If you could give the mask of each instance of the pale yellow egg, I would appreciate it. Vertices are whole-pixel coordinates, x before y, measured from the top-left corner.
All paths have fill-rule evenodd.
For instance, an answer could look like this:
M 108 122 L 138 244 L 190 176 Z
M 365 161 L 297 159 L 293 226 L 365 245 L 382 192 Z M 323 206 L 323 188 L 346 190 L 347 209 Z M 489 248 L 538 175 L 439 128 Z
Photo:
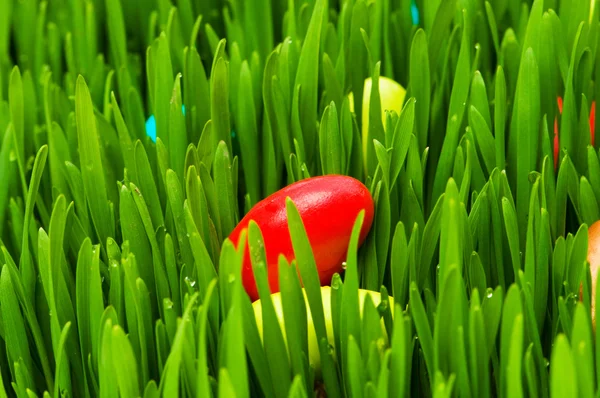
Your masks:
M 379 76 L 379 89 L 381 104 L 382 115 L 382 120 L 385 130 L 385 111 L 394 111 L 400 115 L 406 93 L 405 88 L 395 81 L 383 76 Z M 366 166 L 369 120 L 369 108 L 372 83 L 372 78 L 365 79 L 363 95 L 362 116 L 362 124 L 361 131 L 364 163 Z M 348 95 L 350 102 L 350 110 L 354 112 L 353 92 Z
M 308 357 L 310 365 L 314 367 L 316 376 L 321 376 L 321 361 L 318 342 L 306 293 L 303 289 L 307 315 L 308 335 Z M 331 307 L 331 286 L 321 286 L 321 292 L 328 343 L 335 349 L 332 320 Z M 281 329 L 283 333 L 284 340 L 287 349 L 287 340 L 285 334 L 285 326 L 281 296 L 279 292 L 271 295 L 277 318 Z M 381 296 L 379 292 L 363 289 L 359 289 L 359 304 L 361 317 L 366 296 L 368 293 L 376 307 L 381 303 Z M 253 303 L 253 307 L 260 337 L 263 340 L 262 313 L 261 301 L 258 300 Z M 381 319 L 382 335 L 385 337 L 383 343 L 387 346 L 389 342 L 383 319 Z M 394 302 L 393 297 L 389 296 L 389 303 L 391 308 L 392 316 L 394 311 Z

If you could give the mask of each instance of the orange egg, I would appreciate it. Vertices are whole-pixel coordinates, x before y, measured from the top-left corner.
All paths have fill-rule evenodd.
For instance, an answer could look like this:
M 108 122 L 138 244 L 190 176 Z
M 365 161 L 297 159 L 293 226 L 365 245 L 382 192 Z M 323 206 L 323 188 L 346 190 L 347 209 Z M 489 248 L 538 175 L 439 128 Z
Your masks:
M 593 327 L 595 331 L 595 317 L 596 309 L 595 311 L 596 281 L 598 270 L 600 267 L 600 221 L 597 221 L 588 228 L 588 248 L 587 259 L 590 265 L 591 279 L 591 317 Z M 580 286 L 580 299 L 583 299 L 583 283 Z

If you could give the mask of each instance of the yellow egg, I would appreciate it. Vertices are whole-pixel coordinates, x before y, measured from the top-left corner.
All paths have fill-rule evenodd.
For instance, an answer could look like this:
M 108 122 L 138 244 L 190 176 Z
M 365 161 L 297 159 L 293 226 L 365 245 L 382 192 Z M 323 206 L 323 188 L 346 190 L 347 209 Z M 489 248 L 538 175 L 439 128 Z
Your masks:
M 307 313 L 309 362 L 314 367 L 316 376 L 321 376 L 321 360 L 319 350 L 318 342 L 305 290 L 303 290 Z M 321 289 L 322 300 L 328 343 L 335 348 L 333 330 L 331 308 L 331 286 L 323 286 Z M 283 334 L 285 344 L 287 349 L 287 342 L 285 334 L 285 327 L 281 297 L 279 292 L 271 295 L 276 314 Z M 360 314 L 362 315 L 365 297 L 369 294 L 375 306 L 379 305 L 381 301 L 381 296 L 379 292 L 361 289 L 359 289 L 359 300 Z M 262 328 L 262 308 L 260 300 L 253 302 L 253 307 L 260 337 L 262 342 L 263 337 Z M 386 347 L 389 343 L 384 323 L 382 318 L 381 325 Z M 389 296 L 389 303 L 391 308 L 392 316 L 394 311 L 394 302 L 393 297 Z
M 406 90 L 400 84 L 393 80 L 383 76 L 379 76 L 379 87 L 382 115 L 382 121 L 385 129 L 385 110 L 394 111 L 400 115 L 406 93 Z M 363 157 L 365 168 L 367 163 L 367 150 L 369 119 L 369 108 L 372 82 L 372 78 L 365 79 L 363 95 L 362 116 L 362 129 L 361 133 L 362 137 Z M 348 95 L 350 106 L 350 110 L 354 112 L 353 92 Z

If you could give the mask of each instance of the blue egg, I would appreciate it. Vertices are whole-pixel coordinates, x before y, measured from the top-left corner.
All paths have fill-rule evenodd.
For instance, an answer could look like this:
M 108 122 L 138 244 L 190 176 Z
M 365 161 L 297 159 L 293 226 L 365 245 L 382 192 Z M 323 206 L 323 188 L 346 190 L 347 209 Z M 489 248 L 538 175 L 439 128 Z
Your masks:
M 156 121 L 154 115 L 150 115 L 145 124 L 146 133 L 149 138 L 154 142 L 156 142 L 157 135 L 156 130 Z M 235 131 L 232 130 L 231 135 L 232 138 L 236 139 L 236 135 Z M 184 105 L 182 105 L 182 112 L 184 116 L 186 114 Z
M 156 142 L 157 135 L 156 130 L 156 121 L 154 115 L 150 115 L 145 124 L 146 132 L 147 136 L 154 142 Z M 185 114 L 185 107 L 186 106 L 182 105 L 182 112 L 184 116 Z
M 154 142 L 156 142 L 156 121 L 154 115 L 150 115 L 150 116 L 147 120 L 145 125 L 146 129 L 146 133 L 149 138 Z
M 411 8 L 411 12 L 413 25 L 418 25 L 420 20 L 419 13 L 415 0 L 412 0 Z

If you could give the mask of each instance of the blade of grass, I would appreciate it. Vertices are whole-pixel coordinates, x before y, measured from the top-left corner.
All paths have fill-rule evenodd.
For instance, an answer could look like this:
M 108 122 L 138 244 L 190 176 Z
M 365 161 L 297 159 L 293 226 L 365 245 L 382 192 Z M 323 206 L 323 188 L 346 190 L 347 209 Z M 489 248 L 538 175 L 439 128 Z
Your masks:
M 575 366 L 574 362 L 567 338 L 563 334 L 559 334 L 556 339 L 553 347 L 551 360 L 550 377 L 552 396 L 577 396 L 578 394 L 577 377 L 575 373 Z
M 411 92 L 415 98 L 417 103 L 415 106 L 416 134 L 418 138 L 419 148 L 422 150 L 427 146 L 430 115 L 431 91 L 431 78 L 429 59 L 429 50 L 427 38 L 424 30 L 418 29 L 413 38 L 410 55 L 410 70 Z
M 266 258 L 264 252 L 262 234 L 257 224 L 252 220 L 249 225 L 248 235 L 250 248 L 252 264 L 260 299 L 260 303 L 262 323 L 262 339 L 272 377 L 279 381 L 274 386 L 276 396 L 285 396 L 291 383 L 290 377 L 291 370 L 287 353 L 286 344 L 271 296 L 267 278 L 267 271 L 265 265 Z
M 191 313 L 195 306 L 196 301 L 198 297 L 198 292 L 189 298 L 185 311 L 178 326 L 176 335 L 163 372 L 159 388 L 162 394 L 175 397 L 179 396 L 179 389 L 182 354 L 185 342 L 185 329 L 191 325 L 190 321 Z
M 539 87 L 540 87 L 538 62 L 532 49 L 528 49 L 523 56 L 520 68 L 513 114 L 510 139 L 514 143 L 516 162 L 515 178 L 517 201 L 517 211 L 520 242 L 524 244 L 528 215 L 528 200 L 531 188 L 528 178 L 529 172 L 535 169 L 538 156 L 540 105 Z
M 112 326 L 111 337 L 112 360 L 118 385 L 121 396 L 139 396 L 141 391 L 139 381 L 137 365 L 133 351 L 126 335 L 123 329 L 118 325 Z
M 592 336 L 590 327 L 588 311 L 583 304 L 578 303 L 575 310 L 572 339 L 571 344 L 573 357 L 575 364 L 577 379 L 577 386 L 582 395 L 593 395 L 596 387 L 595 383 Z
M 294 82 L 294 88 L 301 87 L 299 98 L 298 107 L 302 134 L 305 138 L 306 158 L 307 164 L 311 165 L 316 156 L 315 152 L 317 140 L 317 132 L 314 123 L 317 119 L 318 87 L 318 81 L 319 77 L 318 70 L 321 38 L 323 22 L 326 12 L 326 2 L 323 0 L 317 0 L 314 7 L 306 35 L 302 45 L 302 48 L 298 62 L 297 72 Z
M 454 157 L 460 134 L 460 129 L 469 92 L 470 82 L 470 65 L 471 53 L 470 49 L 471 33 L 471 28 L 467 11 L 463 10 L 462 17 L 463 23 L 462 27 L 463 29 L 460 50 L 456 68 L 457 71 L 454 80 L 446 128 L 446 134 L 444 138 L 438 166 L 435 175 L 433 191 L 433 198 L 439 197 L 443 191 L 451 172 L 451 166 L 454 162 Z
M 301 278 L 302 284 L 305 289 L 316 336 L 319 341 L 327 338 L 327 334 L 319 279 L 315 261 L 311 246 L 302 220 L 297 208 L 289 197 L 286 200 L 286 209 L 288 221 L 288 226 L 293 247 Z M 360 225 L 357 229 L 356 224 L 355 225 L 348 250 L 347 269 L 355 267 L 356 263 L 356 248 Z M 338 384 L 338 380 L 331 378 L 336 375 L 328 372 L 324 375 L 329 378 L 324 381 L 331 389 L 332 396 L 339 396 L 341 395 L 337 388 Z M 321 358 L 328 354 L 324 349 L 322 343 L 319 347 L 319 353 Z M 362 225 L 362 220 L 360 214 L 358 224 Z
M 101 157 L 99 141 L 90 93 L 83 77 L 79 76 L 77 80 L 76 91 L 76 113 L 78 143 L 85 196 L 88 204 L 96 232 L 100 241 L 104 245 L 108 236 L 114 236 L 114 224 L 110 219 L 106 192 L 107 192 L 105 179 Z
M 241 72 L 238 96 L 238 104 L 239 120 L 237 127 L 242 155 L 242 168 L 244 173 L 246 188 L 250 196 L 250 204 L 255 205 L 261 197 L 261 182 L 259 168 L 259 163 L 256 161 L 260 156 L 258 137 L 258 124 L 256 107 L 252 96 L 247 96 L 247 93 L 253 92 L 251 73 L 247 62 L 243 61 L 241 68 Z
M 23 317 L 14 291 L 12 278 L 6 265 L 2 269 L 0 279 L 0 302 L 2 305 L 2 315 L 5 332 L 4 338 L 7 344 L 10 365 L 22 360 L 24 380 L 26 384 L 23 388 L 34 388 L 33 372 L 33 366 L 29 343 L 28 342 Z M 14 364 L 12 369 L 14 373 Z

